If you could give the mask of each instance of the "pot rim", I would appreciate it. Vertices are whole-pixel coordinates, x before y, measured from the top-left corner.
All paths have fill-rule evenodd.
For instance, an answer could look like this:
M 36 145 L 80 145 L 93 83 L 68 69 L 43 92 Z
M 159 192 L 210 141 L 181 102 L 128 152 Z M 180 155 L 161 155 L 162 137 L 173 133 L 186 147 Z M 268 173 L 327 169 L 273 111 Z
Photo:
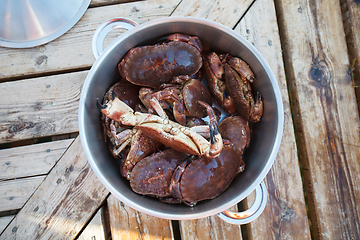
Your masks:
M 129 206 L 136 210 L 156 217 L 175 220 L 186 220 L 207 217 L 221 212 L 233 206 L 241 201 L 249 195 L 263 180 L 269 171 L 275 160 L 280 146 L 283 132 L 284 120 L 284 112 L 281 93 L 275 77 L 270 67 L 258 50 L 247 40 L 238 33 L 231 29 L 223 25 L 207 19 L 192 17 L 165 17 L 140 24 L 134 28 L 124 33 L 109 45 L 95 62 L 89 72 L 84 83 L 79 105 L 79 133 L 83 149 L 90 165 L 98 178 L 107 189 L 119 199 Z M 99 66 L 109 53 L 120 43 L 134 33 L 139 32 L 146 28 L 163 23 L 169 24 L 172 22 L 190 22 L 206 24 L 218 29 L 223 32 L 229 35 L 247 47 L 262 65 L 270 80 L 271 85 L 275 95 L 278 121 L 275 140 L 267 161 L 260 173 L 250 185 L 236 197 L 229 201 L 212 209 L 207 211 L 184 214 L 180 213 L 178 214 L 158 212 L 144 207 L 132 201 L 123 195 L 112 186 L 97 166 L 93 157 L 90 153 L 89 145 L 85 137 L 84 126 L 85 120 L 84 118 L 86 93 L 88 92 L 90 82 Z

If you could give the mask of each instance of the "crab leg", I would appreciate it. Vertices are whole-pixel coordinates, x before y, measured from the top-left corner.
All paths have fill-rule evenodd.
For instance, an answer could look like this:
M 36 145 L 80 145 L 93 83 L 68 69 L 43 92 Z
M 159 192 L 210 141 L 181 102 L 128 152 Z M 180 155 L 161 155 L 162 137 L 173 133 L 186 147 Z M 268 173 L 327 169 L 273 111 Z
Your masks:
M 167 116 L 165 111 L 164 110 L 161 106 L 159 100 L 156 98 L 151 98 L 149 104 L 150 102 L 150 107 L 155 110 L 155 111 L 158 115 L 164 119 L 168 119 L 168 116 Z
M 122 152 L 129 143 L 131 143 L 131 140 L 133 139 L 129 138 L 127 139 L 125 139 L 127 140 L 123 142 L 121 146 L 119 146 L 115 151 L 114 149 L 114 153 L 117 155 L 121 153 L 119 152 Z
M 221 153 L 223 146 L 222 138 L 218 130 L 217 121 L 216 122 L 216 117 L 211 106 L 206 103 L 199 101 L 199 105 L 200 104 L 206 108 L 209 116 L 210 122 L 209 126 L 210 132 L 210 143 L 199 134 L 189 129 L 188 131 L 184 131 L 185 134 L 192 138 L 195 143 L 199 148 L 200 154 L 204 155 L 208 158 L 216 158 Z
M 131 129 L 126 129 L 119 133 L 117 133 L 115 128 L 112 124 L 110 127 L 111 128 L 111 132 L 115 140 L 117 146 L 118 145 L 123 144 L 124 142 L 133 136 L 133 130 Z
M 196 126 L 190 127 L 190 130 L 196 132 L 202 136 L 206 138 L 210 138 L 210 129 L 209 125 L 199 125 L 201 126 Z
M 176 121 L 182 125 L 186 125 L 186 119 L 185 110 L 181 101 L 178 94 L 177 95 L 174 91 L 179 90 L 175 88 L 173 90 L 171 89 L 160 91 L 156 93 L 153 94 L 150 100 L 150 107 L 154 108 L 155 104 L 151 104 L 154 100 L 154 99 L 159 100 L 169 100 L 172 102 L 173 108 L 173 114 L 175 118 Z M 165 112 L 163 111 L 155 110 L 161 117 L 166 116 Z
M 261 99 L 261 96 L 258 92 L 257 95 L 256 101 L 251 114 L 251 118 L 253 122 L 257 122 L 261 120 L 260 119 L 263 113 L 263 103 Z

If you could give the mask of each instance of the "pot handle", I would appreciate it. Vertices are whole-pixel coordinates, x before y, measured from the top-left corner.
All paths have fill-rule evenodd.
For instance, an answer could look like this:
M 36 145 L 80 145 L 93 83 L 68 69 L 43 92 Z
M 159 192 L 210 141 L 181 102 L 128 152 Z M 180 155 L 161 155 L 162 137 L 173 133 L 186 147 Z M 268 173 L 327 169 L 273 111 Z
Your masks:
M 248 210 L 241 212 L 233 212 L 226 210 L 222 212 L 217 214 L 221 219 L 229 223 L 239 225 L 246 224 L 254 220 L 259 216 L 260 216 L 263 211 L 265 208 L 267 200 L 267 190 L 264 182 L 261 182 L 255 189 L 256 196 L 253 204 Z
M 137 26 L 139 24 L 134 21 L 126 18 L 114 18 L 106 21 L 101 24 L 96 30 L 93 36 L 92 43 L 92 51 L 95 58 L 96 59 L 99 57 L 104 50 L 103 47 L 104 40 L 108 33 L 114 29 L 122 29 L 129 30 Z

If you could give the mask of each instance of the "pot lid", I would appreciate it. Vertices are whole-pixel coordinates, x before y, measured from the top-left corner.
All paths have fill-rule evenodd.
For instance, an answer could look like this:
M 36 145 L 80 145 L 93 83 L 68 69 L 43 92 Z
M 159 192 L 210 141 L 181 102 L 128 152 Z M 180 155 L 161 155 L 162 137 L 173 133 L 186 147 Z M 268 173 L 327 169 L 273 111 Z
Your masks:
M 76 24 L 84 14 L 90 3 L 90 0 L 2 0 L 0 7 L 0 46 L 15 48 L 24 48 L 36 46 L 49 42 L 60 36 L 66 32 Z

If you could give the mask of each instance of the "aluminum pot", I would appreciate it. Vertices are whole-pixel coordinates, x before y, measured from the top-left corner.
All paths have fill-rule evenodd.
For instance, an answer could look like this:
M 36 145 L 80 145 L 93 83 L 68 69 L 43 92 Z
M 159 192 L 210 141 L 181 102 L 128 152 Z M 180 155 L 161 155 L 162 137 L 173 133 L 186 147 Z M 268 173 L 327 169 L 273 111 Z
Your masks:
M 204 19 L 189 17 L 170 17 L 147 22 L 139 25 L 128 19 L 111 19 L 103 23 L 96 31 L 93 38 L 93 52 L 96 60 L 88 74 L 82 90 L 79 109 L 79 128 L 82 145 L 88 161 L 96 175 L 109 191 L 126 204 L 139 211 L 156 217 L 177 220 L 197 219 L 216 214 L 224 220 L 231 223 L 238 224 L 248 223 L 260 215 L 265 207 L 267 199 L 267 193 L 265 185 L 262 181 L 270 169 L 276 157 L 280 144 L 283 130 L 284 116 L 281 95 L 277 82 L 269 66 L 253 45 L 236 32 L 218 23 Z M 101 99 L 108 88 L 116 82 L 119 78 L 117 65 L 128 50 L 136 46 L 148 44 L 164 36 L 177 32 L 198 36 L 204 45 L 204 49 L 225 52 L 243 59 L 249 64 L 255 74 L 256 80 L 253 84 L 254 91 L 261 92 L 264 105 L 264 112 L 261 121 L 253 125 L 250 145 L 246 151 L 244 158 L 246 169 L 236 177 L 226 191 L 214 199 L 200 202 L 195 207 L 189 207 L 185 205 L 172 205 L 160 202 L 155 199 L 137 194 L 132 191 L 127 180 L 121 177 L 119 170 L 119 164 L 115 162 L 104 141 L 104 137 L 100 122 L 100 112 L 96 106 L 96 98 Z M 256 189 L 256 199 L 251 208 L 243 213 L 236 213 L 226 210 L 244 199 Z M 124 28 L 128 30 L 102 51 L 104 38 L 114 28 Z

